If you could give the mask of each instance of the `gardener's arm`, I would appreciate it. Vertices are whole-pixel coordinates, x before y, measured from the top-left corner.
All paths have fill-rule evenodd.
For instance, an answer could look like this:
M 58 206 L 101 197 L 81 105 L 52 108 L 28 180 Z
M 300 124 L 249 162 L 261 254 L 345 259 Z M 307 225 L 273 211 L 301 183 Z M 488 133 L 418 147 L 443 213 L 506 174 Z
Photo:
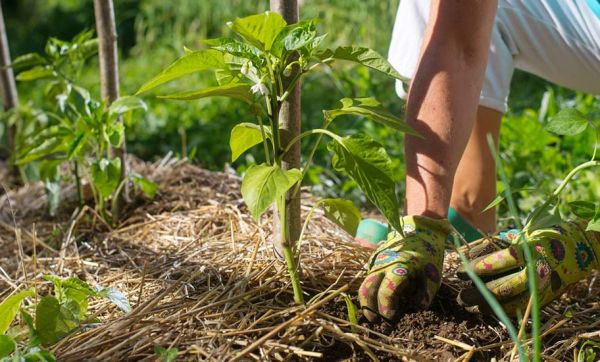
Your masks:
M 407 307 L 425 308 L 429 306 L 441 284 L 444 250 L 444 243 L 450 230 L 448 223 L 444 220 L 449 205 L 454 175 L 475 121 L 477 106 L 487 60 L 492 24 L 494 20 L 496 1 L 488 0 L 433 0 L 431 12 L 419 66 L 409 92 L 406 120 L 426 138 L 406 137 L 407 178 L 407 215 L 402 220 L 405 230 L 413 230 L 401 238 L 394 235 L 374 253 L 370 260 L 368 273 L 359 290 L 359 301 L 366 317 L 372 322 L 382 316 L 390 320 L 397 319 Z
M 408 123 L 425 136 L 425 140 L 407 135 L 405 149 L 407 168 L 406 191 L 406 214 L 411 215 L 421 215 L 437 218 L 446 218 L 450 200 L 454 175 L 475 121 L 480 91 L 483 81 L 497 1 L 487 0 L 433 0 L 419 65 L 410 87 L 406 115 Z

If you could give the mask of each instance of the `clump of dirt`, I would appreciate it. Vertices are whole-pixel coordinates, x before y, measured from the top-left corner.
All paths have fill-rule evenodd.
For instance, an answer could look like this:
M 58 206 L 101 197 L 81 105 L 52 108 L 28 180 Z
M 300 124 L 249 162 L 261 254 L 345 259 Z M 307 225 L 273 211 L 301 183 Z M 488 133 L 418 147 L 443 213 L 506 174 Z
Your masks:
M 502 341 L 507 341 L 509 337 L 504 328 L 502 328 L 494 318 L 468 312 L 456 302 L 456 291 L 450 286 L 443 284 L 429 309 L 404 314 L 397 323 L 391 324 L 384 321 L 372 323 L 362 316 L 359 320 L 359 325 L 389 337 L 394 343 L 402 347 L 433 359 L 443 361 L 452 360 L 464 354 L 466 350 L 436 338 L 436 336 L 471 346 L 483 346 Z M 370 360 L 369 356 L 347 345 L 338 343 L 328 351 L 326 360 L 343 360 L 349 358 L 356 360 Z M 328 313 L 342 319 L 348 319 L 346 306 L 339 304 L 333 304 L 324 308 Z M 496 348 L 490 351 L 479 352 L 472 356 L 477 360 L 488 360 L 492 358 L 503 356 Z M 397 356 L 387 353 L 377 352 L 377 357 L 382 360 L 398 360 Z M 357 299 L 353 302 L 358 305 Z

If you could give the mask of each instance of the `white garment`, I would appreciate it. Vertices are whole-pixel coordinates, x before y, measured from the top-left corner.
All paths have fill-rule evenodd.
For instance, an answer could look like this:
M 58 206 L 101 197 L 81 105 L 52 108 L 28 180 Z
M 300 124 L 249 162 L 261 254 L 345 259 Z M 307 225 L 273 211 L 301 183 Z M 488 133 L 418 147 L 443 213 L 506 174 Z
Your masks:
M 511 78 L 515 68 L 530 72 L 556 84 L 580 91 L 596 94 L 600 94 L 600 20 L 593 12 L 585 0 L 499 0 L 491 41 L 490 52 L 479 104 L 506 113 Z M 410 79 L 415 73 L 429 13 L 430 0 L 401 0 L 396 19 L 389 54 L 389 61 L 402 75 Z M 396 91 L 401 98 L 406 98 L 406 91 L 401 82 L 397 82 Z

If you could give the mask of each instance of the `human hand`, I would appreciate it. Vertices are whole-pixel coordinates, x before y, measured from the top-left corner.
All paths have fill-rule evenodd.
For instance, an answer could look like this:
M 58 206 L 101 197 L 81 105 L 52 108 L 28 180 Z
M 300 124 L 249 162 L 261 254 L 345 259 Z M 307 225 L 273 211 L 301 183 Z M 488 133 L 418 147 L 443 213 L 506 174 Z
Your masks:
M 370 321 L 376 321 L 381 316 L 388 320 L 397 319 L 410 305 L 419 308 L 427 308 L 441 285 L 441 277 L 444 255 L 444 245 L 451 228 L 446 220 L 437 220 L 422 216 L 408 216 L 401 219 L 404 230 L 404 238 L 399 232 L 393 232 L 388 235 L 388 240 L 376 250 L 370 258 L 367 275 L 359 290 L 359 301 L 364 314 Z
M 584 224 L 575 222 L 565 222 L 552 228 L 536 230 L 525 235 L 521 244 L 514 244 L 495 251 L 490 241 L 483 241 L 468 253 L 471 258 L 470 266 L 477 275 L 487 282 L 486 286 L 503 307 L 508 316 L 515 316 L 518 310 L 525 311 L 530 298 L 527 269 L 523 249 L 523 242 L 529 244 L 536 267 L 537 287 L 540 306 L 545 306 L 565 292 L 571 285 L 584 278 L 593 270 L 599 268 L 600 246 L 600 233 L 586 232 Z M 479 291 L 474 287 L 460 291 L 457 301 L 471 310 L 486 313 L 493 312 Z M 456 274 L 463 279 L 469 279 L 462 266 Z

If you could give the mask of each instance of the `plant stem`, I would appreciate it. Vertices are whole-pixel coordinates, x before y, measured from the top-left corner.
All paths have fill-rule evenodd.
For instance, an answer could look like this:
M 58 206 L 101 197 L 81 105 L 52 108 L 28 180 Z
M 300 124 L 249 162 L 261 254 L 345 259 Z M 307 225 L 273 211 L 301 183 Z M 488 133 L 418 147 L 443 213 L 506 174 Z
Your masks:
M 295 303 L 300 304 L 304 304 L 304 299 L 296 262 L 296 256 L 293 249 L 292 244 L 290 244 L 290 235 L 286 195 L 282 195 L 278 200 L 277 205 L 279 215 L 280 243 L 287 266 L 290 279 L 292 285 Z M 272 91 L 271 97 L 267 96 L 267 104 L 271 103 L 272 114 L 270 115 L 274 148 L 274 163 L 281 167 L 282 163 L 283 153 L 281 147 L 281 142 L 279 126 L 279 115 L 282 102 L 278 98 L 283 89 L 277 89 L 280 78 L 276 77 L 273 66 L 271 62 L 269 54 L 265 54 L 267 67 L 271 77 Z
M 119 197 L 122 191 L 128 180 L 128 178 L 122 179 L 118 186 L 114 192 L 112 196 L 111 205 L 111 212 L 113 215 L 113 221 L 114 223 L 110 225 L 115 227 L 118 222 L 118 220 L 114 215 L 118 214 L 119 208 Z
M 319 129 L 315 129 L 306 131 L 295 137 L 288 143 L 287 147 L 283 150 L 283 154 L 287 153 L 294 143 L 298 142 L 301 139 L 307 136 L 314 134 L 323 134 L 327 135 L 336 140 L 341 140 L 341 138 L 337 135 L 332 132 L 327 130 L 324 128 L 317 128 Z
M 257 118 L 260 128 L 263 142 L 265 157 L 267 164 L 272 165 L 269 154 L 268 150 L 267 139 L 264 129 L 264 125 L 263 124 L 262 119 L 259 115 Z
M 298 81 L 303 74 L 303 72 L 302 71 L 298 71 L 292 79 L 289 84 L 287 88 L 283 93 L 280 98 L 280 102 L 284 102 L 287 99 L 298 82 Z
M 564 180 L 561 183 L 553 193 L 553 196 L 558 196 L 563 190 L 571 179 L 579 172 L 584 169 L 597 166 L 600 166 L 600 161 L 596 161 L 592 160 L 584 163 L 576 167 L 568 173 Z
M 595 141 L 593 153 L 592 158 L 591 160 L 594 161 L 596 157 L 600 139 L 599 140 L 600 134 L 600 129 L 594 127 Z
M 298 241 L 298 245 L 300 245 L 302 241 L 307 228 L 310 221 L 314 212 L 318 206 L 320 206 L 323 201 L 324 200 L 319 200 L 313 205 L 307 214 L 305 221 L 301 230 L 301 232 Z
M 73 161 L 74 168 L 73 172 L 75 177 L 76 186 L 76 190 L 78 199 L 79 206 L 81 207 L 84 205 L 84 201 L 83 194 L 81 186 L 81 181 L 79 173 L 79 164 L 77 160 Z
M 279 199 L 277 204 L 280 218 L 280 224 L 282 228 L 281 237 L 281 243 L 289 274 L 293 290 L 295 304 L 304 304 L 304 298 L 295 259 L 296 257 L 294 251 L 288 241 L 289 230 L 287 225 L 287 212 L 286 208 L 285 195 L 282 195 Z
M 308 157 L 302 170 L 302 174 L 300 180 L 296 185 L 292 193 L 292 196 L 295 197 L 298 193 L 301 187 L 301 182 L 304 178 L 306 174 L 311 163 L 315 153 L 322 139 L 323 135 L 327 135 L 336 140 L 341 140 L 339 136 L 325 129 L 330 123 L 326 120 L 324 124 L 322 129 L 315 129 L 306 131 L 292 139 L 288 144 L 286 148 L 283 153 L 285 154 L 290 149 L 293 144 L 297 142 L 304 137 L 314 134 L 319 134 L 317 139 L 310 152 Z

